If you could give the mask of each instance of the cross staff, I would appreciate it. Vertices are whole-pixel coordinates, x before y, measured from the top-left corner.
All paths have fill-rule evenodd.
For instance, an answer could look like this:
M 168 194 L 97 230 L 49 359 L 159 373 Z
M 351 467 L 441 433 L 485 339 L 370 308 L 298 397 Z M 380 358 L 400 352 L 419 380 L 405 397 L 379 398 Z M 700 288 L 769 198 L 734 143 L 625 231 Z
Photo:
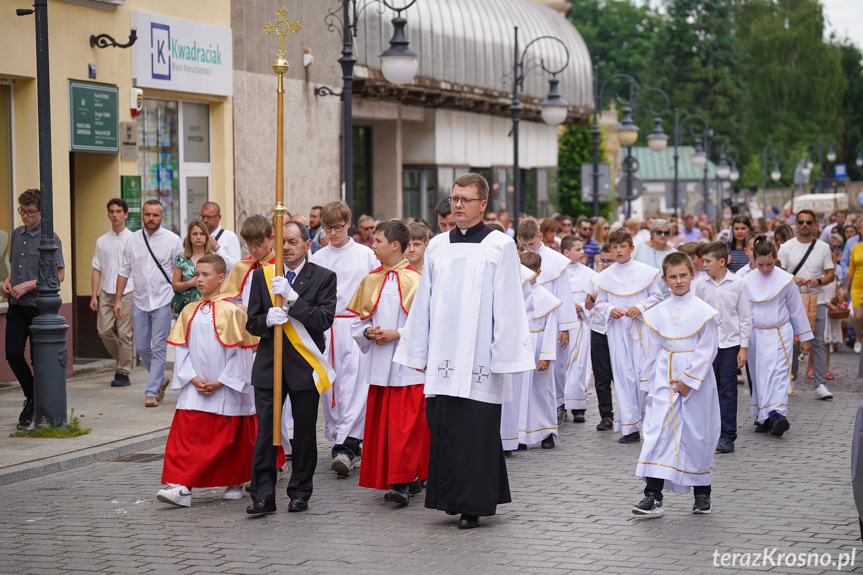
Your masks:
M 289 32 L 298 33 L 301 27 L 297 21 L 290 24 L 285 19 L 288 10 L 283 6 L 277 10 L 278 19 L 275 24 L 266 23 L 262 30 L 268 35 L 275 32 L 279 40 L 279 47 L 272 65 L 274 73 L 277 74 L 277 149 L 275 204 L 273 211 L 275 215 L 275 269 L 279 274 L 283 273 L 283 222 L 286 209 L 283 203 L 284 197 L 284 164 L 283 160 L 284 130 L 284 96 L 283 75 L 291 68 L 285 57 L 284 38 Z M 274 400 L 273 429 L 273 446 L 281 445 L 282 393 L 282 361 L 283 337 L 274 337 L 274 375 L 273 396 Z M 275 305 L 282 306 L 282 296 L 275 295 Z

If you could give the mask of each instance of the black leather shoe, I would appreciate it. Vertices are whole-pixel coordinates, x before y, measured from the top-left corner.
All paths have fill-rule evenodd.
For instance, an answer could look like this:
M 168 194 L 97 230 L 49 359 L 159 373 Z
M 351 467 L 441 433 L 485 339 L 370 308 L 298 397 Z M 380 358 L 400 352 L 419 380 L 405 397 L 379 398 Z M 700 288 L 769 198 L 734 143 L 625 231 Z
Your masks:
M 458 524 L 458 529 L 470 529 L 475 528 L 480 526 L 480 521 L 479 517 L 462 514 Z
M 256 515 L 271 514 L 276 512 L 275 497 L 259 500 L 255 500 L 252 505 L 248 506 L 246 510 L 247 514 L 252 515 Z
M 630 434 L 622 436 L 617 442 L 627 444 L 630 443 L 636 443 L 640 441 L 640 433 L 637 431 Z
M 290 512 L 300 512 L 308 510 L 308 501 L 300 497 L 296 497 L 291 499 L 288 510 Z
M 504 457 L 507 458 L 512 457 L 512 451 L 510 450 L 504 450 L 503 453 Z
M 396 503 L 402 506 L 408 505 L 410 499 L 409 488 L 409 484 L 394 484 L 392 490 L 385 495 L 385 500 Z
M 20 430 L 26 430 L 33 424 L 35 406 L 32 399 L 26 399 L 23 405 L 23 409 L 19 416 L 17 427 Z
M 585 410 L 572 410 L 573 422 L 578 423 L 585 423 Z
M 416 479 L 411 483 L 409 485 L 409 495 L 413 496 L 421 493 L 422 489 L 422 485 L 420 480 Z
M 553 435 L 550 435 L 543 440 L 542 440 L 541 444 L 541 448 L 546 449 L 553 449 L 555 446 L 554 438 Z
M 528 449 L 526 444 L 520 443 L 519 442 L 517 449 L 519 451 L 525 451 Z
M 130 381 L 128 375 L 116 371 L 113 381 L 111 383 L 111 387 L 124 387 L 130 385 Z

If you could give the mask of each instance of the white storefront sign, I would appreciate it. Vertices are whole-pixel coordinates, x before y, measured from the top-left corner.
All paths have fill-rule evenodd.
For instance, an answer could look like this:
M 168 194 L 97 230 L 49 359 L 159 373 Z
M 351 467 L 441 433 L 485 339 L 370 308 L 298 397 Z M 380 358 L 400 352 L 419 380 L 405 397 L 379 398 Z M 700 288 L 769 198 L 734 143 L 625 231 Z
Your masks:
M 232 30 L 185 20 L 133 10 L 131 14 L 131 26 L 137 29 L 138 41 L 132 46 L 132 70 L 133 84 L 140 88 L 154 88 L 175 91 L 227 96 L 232 96 Z

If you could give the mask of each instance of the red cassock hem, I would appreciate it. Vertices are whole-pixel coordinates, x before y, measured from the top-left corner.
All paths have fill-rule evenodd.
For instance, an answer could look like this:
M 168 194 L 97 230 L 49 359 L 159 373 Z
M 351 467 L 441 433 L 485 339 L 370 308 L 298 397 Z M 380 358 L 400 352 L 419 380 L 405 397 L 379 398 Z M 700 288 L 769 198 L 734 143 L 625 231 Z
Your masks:
M 424 386 L 420 384 L 400 387 L 386 387 L 373 385 L 369 387 L 359 486 L 376 489 L 390 489 L 392 485 L 399 483 L 410 483 L 416 478 L 423 480 L 427 479 L 430 436 L 426 419 Z
M 191 410 L 176 409 L 166 446 L 162 482 L 178 484 L 193 488 L 228 486 L 244 483 L 251 479 L 252 460 L 257 426 L 256 416 L 229 416 Z

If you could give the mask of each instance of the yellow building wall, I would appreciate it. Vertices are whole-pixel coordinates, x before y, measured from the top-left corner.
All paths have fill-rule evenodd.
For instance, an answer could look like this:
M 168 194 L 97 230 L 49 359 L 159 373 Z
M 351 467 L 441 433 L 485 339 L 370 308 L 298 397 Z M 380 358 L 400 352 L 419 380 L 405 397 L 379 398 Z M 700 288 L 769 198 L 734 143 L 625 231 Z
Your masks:
M 110 229 L 105 208 L 108 199 L 120 195 L 120 175 L 137 175 L 136 161 L 121 161 L 119 154 L 75 153 L 76 268 L 72 271 L 72 203 L 70 195 L 70 174 L 68 81 L 76 80 L 117 85 L 119 92 L 119 122 L 132 120 L 128 102 L 131 85 L 131 49 L 90 47 L 89 35 L 106 33 L 125 44 L 130 34 L 130 10 L 137 10 L 231 28 L 230 0 L 128 0 L 113 10 L 92 8 L 59 0 L 50 0 L 48 4 L 50 80 L 51 84 L 51 124 L 55 229 L 63 244 L 68 274 L 60 292 L 64 303 L 72 301 L 71 271 L 77 279 L 77 296 L 90 295 L 91 261 L 96 238 Z M 35 16 L 15 16 L 15 9 L 24 7 L 19 0 L 0 0 L 0 54 L 0 77 L 14 80 L 15 197 L 26 188 L 39 188 L 38 128 L 36 92 Z M 223 222 L 233 228 L 233 142 L 231 98 L 146 90 L 144 96 L 206 101 L 211 103 L 212 180 L 211 197 L 222 206 Z M 88 79 L 88 64 L 96 64 L 97 79 Z

